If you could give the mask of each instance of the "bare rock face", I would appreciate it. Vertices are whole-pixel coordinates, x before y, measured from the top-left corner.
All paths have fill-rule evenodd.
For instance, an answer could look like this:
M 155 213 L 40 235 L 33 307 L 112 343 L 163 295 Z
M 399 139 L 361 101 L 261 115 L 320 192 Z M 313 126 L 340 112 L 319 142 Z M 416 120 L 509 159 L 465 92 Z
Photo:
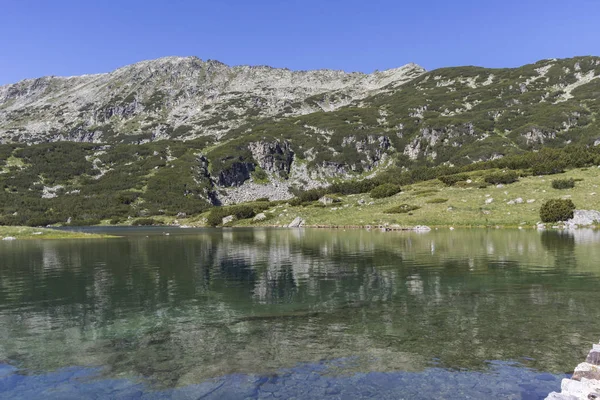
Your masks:
M 230 167 L 221 171 L 218 176 L 218 183 L 220 186 L 227 187 L 239 186 L 249 179 L 251 172 L 255 170 L 255 166 L 252 162 L 237 161 L 232 163 Z
M 269 174 L 283 178 L 285 178 L 289 175 L 292 163 L 294 159 L 294 153 L 291 149 L 289 142 L 285 141 L 282 143 L 278 141 L 271 142 L 263 141 L 258 142 L 253 142 L 248 145 L 253 158 L 261 168 Z

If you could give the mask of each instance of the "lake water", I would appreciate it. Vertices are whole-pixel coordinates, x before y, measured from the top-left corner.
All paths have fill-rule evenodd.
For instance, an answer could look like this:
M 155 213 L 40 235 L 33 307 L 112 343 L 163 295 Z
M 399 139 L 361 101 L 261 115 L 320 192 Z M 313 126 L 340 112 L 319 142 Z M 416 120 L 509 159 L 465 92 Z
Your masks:
M 589 231 L 560 232 L 515 230 L 440 230 L 427 233 L 289 229 L 261 229 L 89 228 L 125 236 L 117 239 L 0 242 L 0 399 L 163 399 L 244 399 L 248 398 L 347 399 L 456 399 L 473 398 L 542 399 L 551 391 L 560 389 L 560 380 L 570 373 L 600 336 L 600 233 Z

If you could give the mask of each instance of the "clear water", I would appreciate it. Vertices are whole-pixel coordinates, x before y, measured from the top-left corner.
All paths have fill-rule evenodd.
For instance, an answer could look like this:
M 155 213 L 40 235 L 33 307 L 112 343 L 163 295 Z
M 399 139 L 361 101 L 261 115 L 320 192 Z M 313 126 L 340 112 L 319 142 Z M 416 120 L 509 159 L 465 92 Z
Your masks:
M 599 335 L 600 233 L 582 230 L 571 233 L 500 230 L 433 231 L 429 233 L 263 229 L 214 230 L 153 228 L 104 230 L 125 236 L 120 239 L 0 242 L 0 398 L 15 399 L 49 398 L 60 399 L 113 398 L 127 399 L 188 398 L 243 399 L 247 398 L 348 399 L 443 399 L 484 398 L 539 399 L 560 388 L 560 381 L 580 362 Z

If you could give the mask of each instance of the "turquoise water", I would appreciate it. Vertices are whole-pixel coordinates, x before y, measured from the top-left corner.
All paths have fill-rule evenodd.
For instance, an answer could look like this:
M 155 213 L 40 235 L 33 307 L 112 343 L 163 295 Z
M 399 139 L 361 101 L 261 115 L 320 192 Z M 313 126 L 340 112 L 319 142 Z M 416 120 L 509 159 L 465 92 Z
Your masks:
M 571 233 L 501 230 L 435 231 L 428 233 L 266 229 L 229 229 L 105 228 L 101 231 L 123 235 L 120 239 L 0 242 L 0 398 L 234 398 L 395 398 L 494 398 L 539 399 L 560 387 L 560 380 L 571 372 L 598 338 L 599 235 L 589 230 Z

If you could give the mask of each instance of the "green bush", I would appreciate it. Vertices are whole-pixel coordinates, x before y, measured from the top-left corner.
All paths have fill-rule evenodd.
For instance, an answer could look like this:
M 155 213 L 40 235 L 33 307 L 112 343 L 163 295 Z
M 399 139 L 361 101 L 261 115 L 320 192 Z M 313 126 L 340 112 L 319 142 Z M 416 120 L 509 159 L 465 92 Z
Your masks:
M 448 199 L 446 198 L 433 198 L 428 200 L 425 202 L 431 204 L 435 204 L 444 203 L 448 201 Z
M 514 171 L 507 171 L 505 172 L 498 172 L 487 175 L 484 179 L 487 183 L 495 185 L 500 184 L 510 184 L 518 181 L 518 174 Z
M 439 190 L 435 189 L 424 189 L 422 190 L 418 190 L 413 193 L 414 196 L 421 197 L 425 197 L 439 192 Z
M 575 186 L 575 181 L 572 177 L 568 179 L 557 179 L 552 181 L 552 188 L 557 189 L 567 189 L 574 188 Z
M 406 204 L 401 204 L 401 205 L 393 207 L 390 208 L 384 211 L 385 213 L 389 214 L 393 214 L 408 213 L 412 211 L 416 210 L 420 208 L 419 206 Z
M 552 160 L 535 165 L 531 168 L 533 175 L 539 176 L 542 175 L 549 175 L 563 173 L 565 170 L 565 163 L 557 160 Z
M 540 211 L 540 215 L 542 222 L 554 222 L 565 221 L 573 218 L 574 211 L 576 207 L 573 202 L 569 199 L 552 199 L 545 202 L 541 207 Z
M 139 218 L 135 220 L 132 223 L 133 226 L 144 226 L 161 225 L 162 223 L 152 218 Z
M 251 174 L 254 181 L 260 183 L 267 182 L 269 181 L 269 177 L 267 173 L 262 169 L 260 167 L 256 167 L 256 169 Z
M 327 190 L 324 188 L 316 188 L 318 189 L 313 189 L 305 191 L 297 191 L 293 193 L 296 197 L 290 201 L 290 205 L 294 206 L 298 206 L 304 203 L 309 203 L 317 200 L 327 193 Z
M 212 208 L 207 218 L 207 224 L 210 226 L 215 227 L 222 224 L 222 219 L 227 216 L 232 215 L 237 219 L 245 219 L 254 217 L 256 214 L 254 208 L 248 205 L 235 205 L 233 206 L 216 207 Z
M 370 195 L 371 197 L 376 199 L 389 197 L 401 192 L 402 189 L 399 185 L 388 183 L 377 186 L 370 191 Z
M 447 186 L 452 186 L 459 182 L 464 181 L 466 181 L 470 177 L 466 174 L 456 174 L 452 175 L 448 175 L 440 176 L 438 179 L 442 182 Z
M 364 193 L 368 192 L 375 188 L 377 184 L 371 180 L 363 180 L 361 181 L 348 181 L 344 182 L 334 183 L 328 188 L 328 193 L 335 193 L 344 195 Z

